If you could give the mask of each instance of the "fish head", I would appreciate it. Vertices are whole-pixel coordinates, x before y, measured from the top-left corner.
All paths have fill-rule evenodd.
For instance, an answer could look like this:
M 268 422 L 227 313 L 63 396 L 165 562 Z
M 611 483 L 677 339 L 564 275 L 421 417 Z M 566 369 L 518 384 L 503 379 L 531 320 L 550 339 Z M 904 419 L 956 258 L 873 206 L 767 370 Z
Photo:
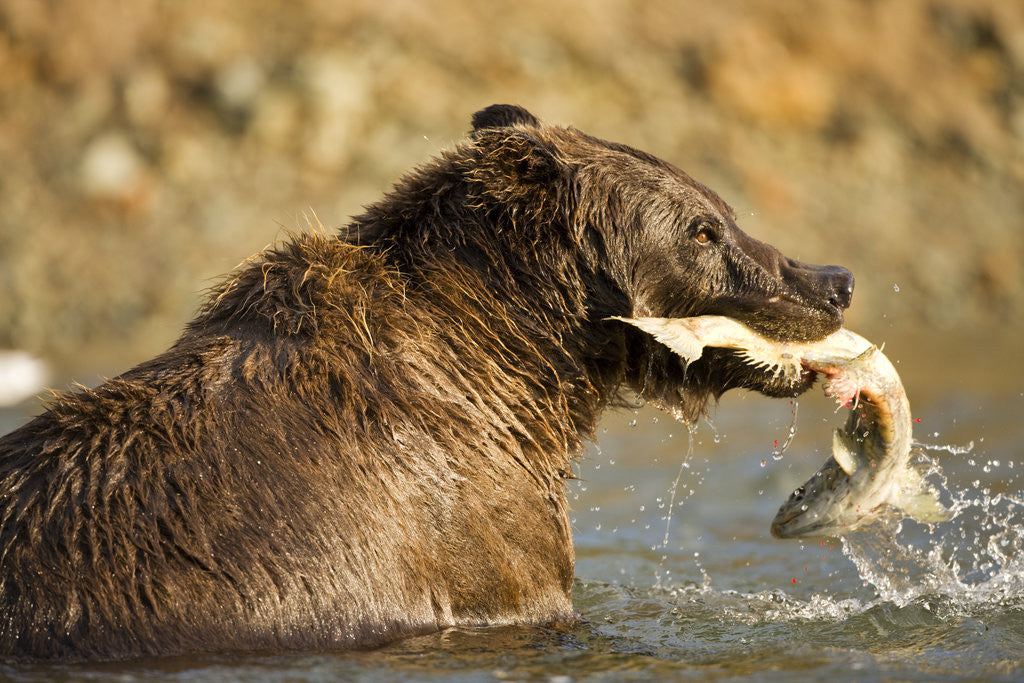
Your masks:
M 854 530 L 877 516 L 876 512 L 867 508 L 864 501 L 856 497 L 850 474 L 846 472 L 834 458 L 830 457 L 820 469 L 803 485 L 795 490 L 781 506 L 771 524 L 771 534 L 779 539 L 817 537 L 837 537 Z

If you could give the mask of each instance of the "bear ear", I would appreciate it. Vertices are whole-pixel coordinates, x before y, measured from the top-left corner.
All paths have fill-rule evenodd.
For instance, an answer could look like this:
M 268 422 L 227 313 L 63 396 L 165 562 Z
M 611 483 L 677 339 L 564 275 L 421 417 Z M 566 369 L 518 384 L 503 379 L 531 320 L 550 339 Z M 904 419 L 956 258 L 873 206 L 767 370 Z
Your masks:
M 540 122 L 535 116 L 525 109 L 517 105 L 499 104 L 494 104 L 475 113 L 472 118 L 473 134 L 485 129 L 506 127 L 518 124 L 533 126 L 539 126 Z
M 511 182 L 515 184 L 547 183 L 552 181 L 560 175 L 562 166 L 553 151 L 531 134 L 521 130 L 502 131 L 496 130 L 484 130 L 477 134 L 478 143 L 487 150 L 482 164 L 490 167 L 497 177 L 503 178 L 505 182 Z

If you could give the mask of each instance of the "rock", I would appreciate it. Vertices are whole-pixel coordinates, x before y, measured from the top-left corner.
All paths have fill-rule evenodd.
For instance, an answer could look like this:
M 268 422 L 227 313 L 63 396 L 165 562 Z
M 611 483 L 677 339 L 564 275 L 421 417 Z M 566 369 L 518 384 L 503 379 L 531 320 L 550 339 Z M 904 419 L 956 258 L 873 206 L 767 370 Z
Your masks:
M 47 380 L 48 373 L 45 363 L 24 351 L 6 351 L 0 351 L 0 406 L 8 406 L 16 404 L 40 392 Z
M 145 164 L 132 144 L 122 132 L 104 133 L 87 146 L 79 168 L 79 184 L 84 194 L 93 199 L 120 202 L 128 202 L 142 190 L 146 174 Z

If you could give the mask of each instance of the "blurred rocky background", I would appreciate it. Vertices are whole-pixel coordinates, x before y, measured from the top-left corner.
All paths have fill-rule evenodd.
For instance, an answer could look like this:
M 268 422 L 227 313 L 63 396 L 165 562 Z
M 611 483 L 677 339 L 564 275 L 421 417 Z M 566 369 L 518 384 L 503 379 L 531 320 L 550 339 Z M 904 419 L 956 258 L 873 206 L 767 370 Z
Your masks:
M 246 0 L 0 0 L 0 349 L 19 349 L 47 359 L 59 376 L 116 373 L 168 346 L 197 307 L 203 290 L 249 255 L 312 220 L 339 227 L 403 173 L 464 136 L 472 112 L 494 102 L 520 103 L 544 119 L 642 148 L 675 163 L 718 191 L 737 209 L 743 229 L 801 260 L 848 265 L 859 278 L 849 326 L 868 331 L 892 324 L 927 334 L 1019 332 L 1024 305 L 1024 3 L 1001 0 L 950 0 L 755 2 L 661 2 L 650 0 L 519 0 L 513 3 L 404 0 Z

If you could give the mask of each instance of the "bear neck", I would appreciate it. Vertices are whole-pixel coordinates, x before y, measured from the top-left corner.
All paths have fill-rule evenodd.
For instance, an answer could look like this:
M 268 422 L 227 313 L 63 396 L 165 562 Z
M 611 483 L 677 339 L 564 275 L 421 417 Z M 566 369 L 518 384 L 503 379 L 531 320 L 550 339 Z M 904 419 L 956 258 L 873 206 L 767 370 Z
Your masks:
M 341 238 L 361 247 L 399 274 L 408 297 L 416 299 L 410 310 L 430 311 L 429 321 L 442 321 L 433 338 L 462 385 L 489 397 L 499 415 L 513 414 L 513 428 L 547 468 L 564 471 L 582 450 L 583 442 L 592 438 L 602 408 L 614 399 L 625 374 L 625 350 L 603 318 L 614 313 L 595 310 L 590 299 L 609 300 L 599 281 L 583 252 L 573 243 L 564 215 L 547 215 L 526 203 L 511 208 L 482 201 L 454 170 L 447 174 L 436 168 L 428 175 L 407 177 L 393 193 L 355 219 Z
M 526 272 L 535 273 L 533 266 L 484 257 L 474 250 L 444 249 L 418 263 L 405 259 L 398 268 L 411 304 L 407 310 L 428 312 L 420 322 L 428 328 L 434 375 L 450 377 L 458 395 L 470 397 L 474 407 L 499 419 L 486 421 L 508 425 L 510 441 L 524 450 L 523 456 L 543 469 L 566 475 L 571 463 L 582 451 L 584 441 L 593 436 L 598 418 L 613 389 L 605 378 L 607 370 L 600 348 L 588 349 L 593 336 L 584 332 L 589 322 L 582 302 L 564 296 L 558 283 L 522 281 Z M 380 256 L 390 268 L 389 254 L 394 253 L 387 249 Z M 479 267 L 486 258 L 488 267 Z

